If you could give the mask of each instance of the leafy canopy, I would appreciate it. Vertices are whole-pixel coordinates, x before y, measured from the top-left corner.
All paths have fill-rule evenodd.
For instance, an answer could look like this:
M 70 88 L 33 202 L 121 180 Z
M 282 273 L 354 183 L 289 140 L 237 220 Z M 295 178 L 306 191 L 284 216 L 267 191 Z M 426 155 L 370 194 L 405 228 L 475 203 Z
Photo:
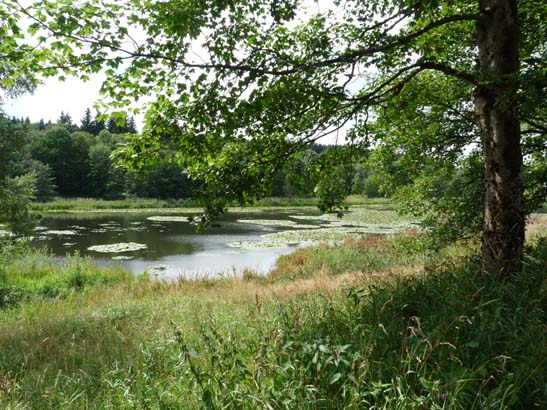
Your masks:
M 175 159 L 185 167 L 192 178 L 204 181 L 203 201 L 210 216 L 223 211 L 229 201 L 236 200 L 243 204 L 269 193 L 271 179 L 282 163 L 325 135 L 346 135 L 346 145 L 311 168 L 322 177 L 317 189 L 324 211 L 336 207 L 347 192 L 340 184 L 340 169 L 361 150 L 375 148 L 388 176 L 393 172 L 385 189 L 413 193 L 410 197 L 428 211 L 432 205 L 448 220 L 481 220 L 464 212 L 452 212 L 452 207 L 481 196 L 481 189 L 456 189 L 472 185 L 481 154 L 475 147 L 479 137 L 470 105 L 472 91 L 481 81 L 477 65 L 476 24 L 480 4 L 461 0 L 416 2 L 407 0 L 307 2 L 291 0 L 170 0 L 159 2 L 142 0 L 68 1 L 40 1 L 25 9 L 16 2 L 7 2 L 31 19 L 30 32 L 49 49 L 48 63 L 42 66 L 45 74 L 67 73 L 84 77 L 105 68 L 108 78 L 102 89 L 112 109 L 122 111 L 144 97 L 150 97 L 144 132 L 120 153 L 135 168 L 154 158 L 162 158 L 167 147 L 176 150 Z M 529 0 L 519 2 L 522 36 L 518 105 L 529 161 L 539 165 L 545 156 L 547 63 L 547 5 L 541 1 Z M 537 167 L 535 184 L 529 190 L 537 201 L 545 200 L 544 173 Z M 438 195 L 426 193 L 429 187 L 443 192 L 443 180 L 452 180 L 453 201 L 440 201 Z M 419 190 L 404 188 L 414 183 Z

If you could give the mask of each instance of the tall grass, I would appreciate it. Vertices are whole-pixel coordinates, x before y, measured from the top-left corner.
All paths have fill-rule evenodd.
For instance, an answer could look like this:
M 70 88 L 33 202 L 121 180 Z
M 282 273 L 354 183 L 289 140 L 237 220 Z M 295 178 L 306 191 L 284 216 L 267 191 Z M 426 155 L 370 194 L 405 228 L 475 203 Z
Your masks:
M 33 209 L 39 211 L 45 212 L 54 210 L 58 211 L 62 210 L 83 211 L 99 210 L 118 209 L 149 209 L 172 208 L 177 208 L 194 207 L 198 206 L 197 201 L 187 200 L 176 200 L 172 199 L 168 200 L 156 199 L 136 198 L 117 200 L 106 200 L 86 198 L 58 198 L 52 202 L 36 203 L 33 204 Z
M 339 275 L 345 273 L 355 273 L 364 274 L 388 270 L 400 267 L 412 272 L 414 268 L 423 265 L 426 258 L 426 252 L 407 252 L 401 245 L 401 237 L 393 238 L 383 235 L 369 235 L 358 238 L 347 239 L 342 245 L 336 244 L 322 244 L 317 246 L 301 248 L 290 254 L 281 256 L 277 261 L 275 269 L 270 272 L 268 279 L 273 280 L 292 280 L 304 277 L 310 277 L 322 271 L 326 272 L 330 275 Z M 412 236 L 408 236 L 404 239 L 413 240 Z
M 77 255 L 68 255 L 64 261 L 52 259 L 45 250 L 27 248 L 24 244 L 7 242 L 0 247 L 0 309 L 14 307 L 25 301 L 36 297 L 51 298 L 62 298 L 73 292 L 81 292 L 96 286 L 107 286 L 122 283 L 131 283 L 135 279 L 133 275 L 125 270 L 120 266 L 114 266 L 106 268 L 99 268 L 88 258 L 84 258 Z
M 214 322 L 200 328 L 201 337 L 198 343 L 187 343 L 182 336 L 179 341 L 184 360 L 202 393 L 205 406 L 220 408 L 346 409 L 350 408 L 399 409 L 513 409 L 545 408 L 547 404 L 547 371 L 546 304 L 547 300 L 547 242 L 529 250 L 525 271 L 505 282 L 483 274 L 476 259 L 454 262 L 440 261 L 427 268 L 425 274 L 405 277 L 394 283 L 371 283 L 349 290 L 346 295 L 315 295 L 268 306 L 274 311 L 252 341 L 241 343 L 238 335 Z
M 309 288 L 303 293 L 282 292 L 289 285 L 317 277 L 307 268 L 291 276 L 289 258 L 278 278 L 227 279 L 212 283 L 163 283 L 149 281 L 98 286 L 57 299 L 32 298 L 18 307 L 0 312 L 0 408 L 5 409 L 375 409 L 538 409 L 547 407 L 546 337 L 547 273 L 547 240 L 540 240 L 527 250 L 524 272 L 504 281 L 482 274 L 479 262 L 472 257 L 431 256 L 400 261 L 412 274 L 376 280 L 367 279 L 369 273 L 397 272 L 396 259 L 404 255 L 395 242 L 371 240 L 370 263 L 359 281 L 335 289 Z M 304 265 L 321 266 L 322 274 L 334 280 L 361 265 L 351 249 L 363 244 L 349 242 L 339 247 L 307 254 Z M 328 250 L 333 251 L 333 260 L 346 261 L 344 270 L 328 259 Z M 292 267 L 301 269 L 295 258 Z M 392 262 L 384 264 L 382 257 Z
M 52 202 L 36 203 L 33 204 L 33 209 L 40 212 L 69 210 L 70 211 L 80 211 L 132 209 L 151 209 L 174 208 L 195 208 L 200 206 L 198 201 L 190 199 L 168 199 L 164 200 L 160 199 L 135 198 L 116 200 L 106 200 L 86 198 L 58 198 Z M 273 198 L 264 198 L 257 201 L 253 206 L 264 207 L 279 206 L 283 207 L 302 206 L 316 206 L 319 200 L 311 198 L 271 197 Z M 347 198 L 346 203 L 349 205 L 368 205 L 389 206 L 389 200 L 382 198 L 369 198 L 362 196 L 352 196 Z M 238 203 L 233 203 L 232 206 L 237 207 Z

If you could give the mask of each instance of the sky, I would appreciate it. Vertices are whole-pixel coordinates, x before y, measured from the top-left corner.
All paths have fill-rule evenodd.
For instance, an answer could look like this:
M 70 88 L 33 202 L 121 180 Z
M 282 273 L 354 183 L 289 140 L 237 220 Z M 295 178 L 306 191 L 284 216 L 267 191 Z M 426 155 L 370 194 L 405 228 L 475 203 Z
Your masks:
M 18 117 L 29 117 L 31 121 L 36 122 L 43 118 L 46 123 L 50 119 L 53 123 L 59 118 L 61 111 L 68 112 L 71 116 L 74 123 L 79 124 L 80 120 L 83 116 L 87 107 L 93 109 L 93 104 L 99 99 L 99 92 L 103 79 L 99 74 L 91 78 L 89 82 L 84 82 L 76 78 L 68 78 L 64 83 L 52 78 L 47 80 L 42 84 L 37 87 L 33 94 L 25 94 L 13 100 L 8 99 L 3 107 L 7 115 Z

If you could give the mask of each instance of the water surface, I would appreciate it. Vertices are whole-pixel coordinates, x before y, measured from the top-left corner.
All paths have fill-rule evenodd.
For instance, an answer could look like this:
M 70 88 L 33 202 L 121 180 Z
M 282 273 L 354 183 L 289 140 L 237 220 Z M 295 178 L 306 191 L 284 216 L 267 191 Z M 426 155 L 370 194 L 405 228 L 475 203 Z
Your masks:
M 235 248 L 228 245 L 235 242 L 260 241 L 263 234 L 279 232 L 294 229 L 315 223 L 307 220 L 292 220 L 293 227 L 237 222 L 250 219 L 290 221 L 289 215 L 301 214 L 306 215 L 315 214 L 310 208 L 305 213 L 301 210 L 283 209 L 283 210 L 249 213 L 230 213 L 223 216 L 215 225 L 197 233 L 194 226 L 180 217 L 189 215 L 177 213 L 170 216 L 176 216 L 178 220 L 165 220 L 169 214 L 162 213 L 160 218 L 154 218 L 159 214 L 149 213 L 65 213 L 55 214 L 45 217 L 37 231 L 32 243 L 36 247 L 46 246 L 55 256 L 62 257 L 75 253 L 93 258 L 98 265 L 109 265 L 119 263 L 135 273 L 141 273 L 147 270 L 153 275 L 164 278 L 213 276 L 239 274 L 245 269 L 250 269 L 259 273 L 265 273 L 273 267 L 277 258 L 295 249 L 296 244 L 260 249 Z M 145 249 L 121 252 L 97 252 L 95 246 L 120 243 L 145 245 Z

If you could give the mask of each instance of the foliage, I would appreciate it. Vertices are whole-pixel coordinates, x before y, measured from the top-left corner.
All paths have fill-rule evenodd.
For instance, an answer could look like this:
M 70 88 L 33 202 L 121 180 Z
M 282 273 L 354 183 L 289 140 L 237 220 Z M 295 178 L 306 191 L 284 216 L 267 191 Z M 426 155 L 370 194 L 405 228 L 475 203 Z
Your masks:
M 352 184 L 351 189 L 352 193 L 365 195 L 370 198 L 375 198 L 383 196 L 382 192 L 380 192 L 380 186 L 388 183 L 378 174 L 379 165 L 374 165 L 373 159 L 365 162 L 360 162 L 354 165 L 354 172 L 355 174 L 352 180 Z
M 131 196 L 168 199 L 197 198 L 204 185 L 202 181 L 193 181 L 180 164 L 172 159 L 176 152 L 166 149 L 164 159 L 158 162 L 148 161 L 139 171 L 129 170 L 117 161 L 117 149 L 125 144 L 131 137 L 119 126 L 113 134 L 105 128 L 96 133 L 97 119 L 92 119 L 89 108 L 84 115 L 81 127 L 77 128 L 73 125 L 48 124 L 41 127 L 39 123 L 32 123 L 29 119 L 14 118 L 10 120 L 13 131 L 10 138 L 19 145 L 3 152 L 7 162 L 11 161 L 10 174 L 20 175 L 33 170 L 37 178 L 36 187 L 36 200 L 41 201 L 51 200 L 57 190 L 64 196 L 77 196 L 99 198 L 111 200 Z M 273 188 L 265 188 L 276 196 L 315 197 L 322 170 L 326 165 L 326 157 L 337 154 L 336 147 L 314 143 L 306 152 L 296 154 L 280 169 L 275 171 Z M 332 169 L 333 179 L 348 189 L 356 171 L 351 170 L 348 165 L 340 165 Z
M 25 175 L 12 178 L 5 178 L 0 186 L 0 217 L 7 222 L 11 232 L 17 236 L 29 236 L 32 232 L 36 224 L 36 216 L 31 213 L 31 203 L 34 198 L 35 188 L 35 175 L 31 173 Z
M 88 153 L 90 170 L 88 175 L 89 183 L 89 189 L 86 193 L 95 198 L 116 199 L 123 197 L 125 184 L 125 174 L 123 170 L 117 168 L 111 159 L 112 149 L 110 145 L 99 142 L 91 146 Z
M 346 178 L 338 173 L 340 164 L 360 149 L 382 145 L 383 154 L 376 158 L 388 161 L 394 156 L 410 167 L 405 179 L 392 180 L 390 193 L 402 187 L 404 198 L 415 194 L 414 201 L 431 217 L 437 212 L 436 226 L 447 219 L 445 205 L 421 194 L 420 189 L 431 189 L 423 172 L 440 172 L 439 177 L 428 179 L 433 184 L 442 177 L 459 179 L 471 146 L 478 140 L 471 107 L 472 90 L 498 83 L 499 79 L 482 79 L 477 61 L 476 25 L 481 12 L 479 2 L 443 2 L 367 1 L 334 2 L 314 8 L 301 1 L 248 0 L 239 2 L 142 2 L 129 0 L 122 2 L 104 1 L 99 7 L 91 2 L 39 2 L 19 11 L 35 20 L 29 30 L 39 40 L 51 45 L 50 56 L 65 73 L 84 76 L 106 67 L 109 79 L 102 88 L 114 110 L 123 110 L 144 95 L 155 95 L 155 100 L 149 104 L 144 132 L 121 151 L 127 163 L 139 169 L 151 158 L 161 158 L 165 145 L 175 147 L 178 160 L 192 179 L 203 183 L 203 202 L 210 216 L 223 211 L 234 200 L 243 205 L 269 193 L 268 186 L 286 162 L 323 136 L 344 132 L 348 144 L 336 155 L 322 157 L 323 165 L 310 167 L 322 210 L 336 209 L 348 191 Z M 545 23 L 547 8 L 537 1 L 518 2 L 522 39 L 519 78 L 504 79 L 520 87 L 514 103 L 523 129 L 525 149 L 543 151 L 539 143 L 545 134 Z M 462 209 L 449 216 L 455 230 L 465 230 L 470 216 Z M 529 172 L 529 190 L 545 198 L 544 192 L 531 187 L 547 179 L 536 167 L 536 172 Z M 460 199 L 452 201 L 452 206 L 481 198 L 474 189 L 463 191 Z M 131 35 L 133 31 L 145 33 L 149 40 L 136 43 Z M 44 72 L 51 76 L 57 72 L 49 66 Z M 424 168 L 419 163 L 425 156 L 430 158 Z M 472 157 L 482 159 L 481 154 L 472 151 Z M 371 179 L 370 193 L 376 193 Z
M 46 129 L 46 131 L 33 141 L 31 149 L 32 157 L 42 162 L 49 165 L 52 169 L 55 180 L 55 184 L 59 187 L 59 193 L 64 194 L 72 194 L 81 192 L 83 186 L 85 186 L 83 178 L 87 167 L 87 142 L 84 135 L 78 135 L 73 139 L 68 129 L 63 126 L 54 126 Z
M 0 112 L 0 220 L 7 222 L 12 232 L 17 236 L 29 235 L 35 223 L 35 218 L 30 211 L 30 204 L 35 194 L 36 175 L 32 173 L 21 175 L 12 175 L 14 165 L 19 161 L 20 151 L 25 143 L 24 134 L 21 127 L 15 126 L 8 122 Z
M 26 173 L 32 173 L 35 178 L 35 187 L 34 196 L 37 201 L 46 202 L 53 200 L 56 194 L 56 190 L 57 186 L 55 185 L 51 167 L 48 165 L 36 160 L 30 159 L 23 161 L 22 166 L 25 169 Z

